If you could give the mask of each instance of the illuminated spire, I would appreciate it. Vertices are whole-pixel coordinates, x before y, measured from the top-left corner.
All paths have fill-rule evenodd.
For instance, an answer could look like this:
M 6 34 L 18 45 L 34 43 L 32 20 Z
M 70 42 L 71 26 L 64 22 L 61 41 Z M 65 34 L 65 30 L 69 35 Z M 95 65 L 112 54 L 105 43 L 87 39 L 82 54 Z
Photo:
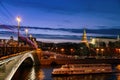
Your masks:
M 85 28 L 83 34 L 82 38 L 82 42 L 87 42 L 87 38 L 86 31 Z
M 81 42 L 86 44 L 87 47 L 89 47 L 88 41 L 87 38 L 86 29 L 84 28 L 83 34 Z

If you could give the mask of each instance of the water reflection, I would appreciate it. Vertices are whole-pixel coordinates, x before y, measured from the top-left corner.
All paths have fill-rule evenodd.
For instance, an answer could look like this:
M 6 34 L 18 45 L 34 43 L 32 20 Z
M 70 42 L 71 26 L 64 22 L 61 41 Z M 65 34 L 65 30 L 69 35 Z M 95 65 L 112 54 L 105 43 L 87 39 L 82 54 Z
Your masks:
M 118 73 L 116 74 L 117 80 L 120 80 L 120 73 Z
M 38 78 L 41 80 L 43 80 L 45 77 L 43 70 L 40 69 L 38 72 Z
M 28 75 L 29 76 L 26 76 L 27 79 L 30 80 L 28 79 L 33 80 L 44 80 L 45 77 L 44 72 L 39 66 L 35 66 L 37 67 L 33 66 L 30 71 Z
M 35 68 L 33 66 L 28 76 L 30 77 L 27 77 L 33 80 L 35 80 L 36 76 L 35 75 Z
M 14 80 L 49 80 L 47 79 L 52 80 L 51 75 L 52 68 L 50 67 L 44 67 L 36 66 L 32 66 L 34 67 L 30 67 L 24 68 L 26 67 L 22 68 L 24 67 L 18 69 L 13 78 L 11 79 Z M 22 74 L 21 75 L 21 73 L 22 73 Z
M 95 74 L 93 75 L 81 75 L 69 76 L 65 76 L 53 77 L 53 80 L 115 80 L 117 79 L 112 79 L 111 75 L 113 74 Z
M 65 76 L 59 76 L 55 77 L 51 76 L 51 73 L 53 69 L 53 67 L 48 67 L 42 66 L 44 67 L 40 66 L 34 66 L 30 68 L 23 68 L 16 72 L 20 73 L 19 74 L 19 77 L 18 75 L 11 80 L 120 80 L 120 73 L 115 73 L 105 74 L 101 74 L 87 75 L 79 75 Z

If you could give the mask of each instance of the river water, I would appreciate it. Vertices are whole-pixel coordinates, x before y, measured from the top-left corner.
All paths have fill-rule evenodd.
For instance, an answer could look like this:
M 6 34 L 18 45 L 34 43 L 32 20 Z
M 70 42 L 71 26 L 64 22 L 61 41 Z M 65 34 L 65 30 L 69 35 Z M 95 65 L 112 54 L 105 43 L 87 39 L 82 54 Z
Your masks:
M 52 78 L 51 73 L 54 68 L 55 67 L 47 66 L 34 66 L 32 67 L 20 68 L 15 74 L 15 75 L 12 80 L 120 80 L 120 73 L 116 73 L 102 74 L 94 74 L 90 75 L 92 74 L 88 75 L 80 75 L 66 76 L 53 77 Z

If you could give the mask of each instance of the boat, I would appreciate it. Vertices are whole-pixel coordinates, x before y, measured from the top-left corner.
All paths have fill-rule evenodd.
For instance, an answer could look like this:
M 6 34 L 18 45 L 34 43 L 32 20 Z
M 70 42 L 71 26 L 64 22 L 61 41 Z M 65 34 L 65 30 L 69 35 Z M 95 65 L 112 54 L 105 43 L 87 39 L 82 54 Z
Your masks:
M 82 74 L 91 74 L 104 73 L 109 73 L 113 72 L 112 69 L 112 68 L 111 64 L 66 64 L 64 65 L 63 65 L 59 68 L 57 68 L 53 69 L 52 73 L 53 77 L 55 75 L 70 75 L 79 74 L 77 75 Z

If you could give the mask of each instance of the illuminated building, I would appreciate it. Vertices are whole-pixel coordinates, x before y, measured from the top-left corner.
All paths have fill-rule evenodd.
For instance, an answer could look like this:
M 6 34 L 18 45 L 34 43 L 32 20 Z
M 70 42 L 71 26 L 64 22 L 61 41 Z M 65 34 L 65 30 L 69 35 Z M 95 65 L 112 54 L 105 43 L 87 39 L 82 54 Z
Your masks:
M 105 43 L 107 48 L 107 45 L 108 47 L 109 42 L 114 42 L 119 41 L 118 38 L 114 38 L 106 37 L 95 37 L 97 38 L 92 38 L 90 43 L 95 45 L 95 47 L 100 47 L 101 42 L 102 43 Z
M 81 43 L 85 43 L 88 48 L 89 46 L 87 38 L 86 30 L 84 29 L 82 37 Z

